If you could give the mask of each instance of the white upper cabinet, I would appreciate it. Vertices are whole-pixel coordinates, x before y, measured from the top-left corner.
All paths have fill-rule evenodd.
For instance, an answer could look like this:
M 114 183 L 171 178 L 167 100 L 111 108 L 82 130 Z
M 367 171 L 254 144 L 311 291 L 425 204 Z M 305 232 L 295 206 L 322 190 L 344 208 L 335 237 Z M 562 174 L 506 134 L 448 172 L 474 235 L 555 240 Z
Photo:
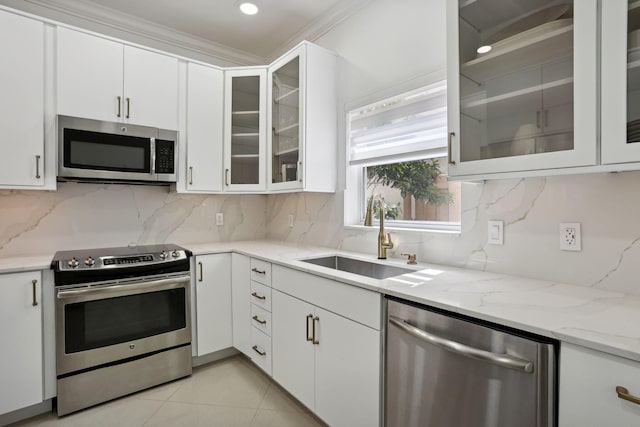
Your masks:
M 39 188 L 45 185 L 44 153 L 45 125 L 45 25 L 41 22 L 0 10 L 0 48 L 3 64 L 0 68 L 0 129 L 2 129 L 2 144 L 4 153 L 0 158 L 0 188 Z
M 187 192 L 222 192 L 222 172 L 223 134 L 223 113 L 224 79 L 222 70 L 215 68 L 193 63 L 187 63 L 187 72 L 186 129 L 182 134 L 182 139 L 186 141 L 186 183 L 184 187 Z
M 602 111 L 601 115 L 602 143 L 602 164 L 617 164 L 640 161 L 640 1 L 614 0 L 602 1 L 602 38 L 601 63 Z
M 59 27 L 57 31 L 57 114 L 108 121 L 128 123 L 174 130 L 178 129 L 178 59 L 70 29 Z
M 336 186 L 337 166 L 337 126 L 336 55 L 308 42 L 304 42 L 269 66 L 268 81 L 268 93 L 270 109 L 268 120 L 268 159 L 267 172 L 270 191 L 302 191 L 334 192 Z
M 224 171 L 225 191 L 263 191 L 267 188 L 265 184 L 266 174 L 266 133 L 267 109 L 266 68 L 244 68 L 225 70 L 225 125 L 224 148 Z
M 497 0 L 447 1 L 448 112 L 450 176 L 459 177 L 597 165 L 597 41 L 598 13 L 596 0 L 553 2 L 538 0 L 505 3 Z

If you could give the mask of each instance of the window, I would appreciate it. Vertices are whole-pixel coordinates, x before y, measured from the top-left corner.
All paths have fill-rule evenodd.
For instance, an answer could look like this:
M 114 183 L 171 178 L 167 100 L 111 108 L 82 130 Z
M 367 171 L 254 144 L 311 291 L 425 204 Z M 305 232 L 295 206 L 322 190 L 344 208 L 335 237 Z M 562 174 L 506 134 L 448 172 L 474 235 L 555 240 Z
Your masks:
M 367 203 L 373 195 L 380 195 L 385 203 L 384 216 L 388 225 L 399 227 L 459 230 L 461 213 L 460 205 L 461 183 L 447 181 L 447 157 L 446 82 L 437 82 L 421 88 L 359 108 L 348 113 L 349 169 L 350 185 L 356 186 L 358 195 L 351 209 L 359 214 L 359 220 L 363 222 Z M 379 204 L 374 205 L 374 218 L 379 219 L 380 211 Z

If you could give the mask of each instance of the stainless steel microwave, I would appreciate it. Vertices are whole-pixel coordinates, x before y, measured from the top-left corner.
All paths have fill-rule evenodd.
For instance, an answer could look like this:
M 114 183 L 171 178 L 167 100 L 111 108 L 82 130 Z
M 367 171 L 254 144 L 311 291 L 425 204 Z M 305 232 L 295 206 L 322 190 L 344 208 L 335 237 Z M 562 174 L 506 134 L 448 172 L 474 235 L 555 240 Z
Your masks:
M 62 180 L 97 181 L 105 182 L 118 181 L 161 183 L 177 182 L 178 132 L 141 126 L 63 116 L 58 116 L 58 178 Z

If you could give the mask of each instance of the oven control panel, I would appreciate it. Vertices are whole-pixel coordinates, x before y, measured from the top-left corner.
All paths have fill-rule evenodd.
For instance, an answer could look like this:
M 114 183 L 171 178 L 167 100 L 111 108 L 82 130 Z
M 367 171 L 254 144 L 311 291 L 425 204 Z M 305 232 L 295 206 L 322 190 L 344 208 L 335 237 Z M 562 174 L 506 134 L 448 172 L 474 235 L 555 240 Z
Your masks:
M 73 253 L 56 261 L 54 268 L 59 271 L 96 270 L 106 269 L 110 270 L 123 269 L 136 266 L 150 266 L 167 264 L 187 259 L 189 255 L 186 250 L 181 250 L 174 247 L 166 247 L 153 252 L 132 254 L 111 254 L 107 255 L 98 253 Z

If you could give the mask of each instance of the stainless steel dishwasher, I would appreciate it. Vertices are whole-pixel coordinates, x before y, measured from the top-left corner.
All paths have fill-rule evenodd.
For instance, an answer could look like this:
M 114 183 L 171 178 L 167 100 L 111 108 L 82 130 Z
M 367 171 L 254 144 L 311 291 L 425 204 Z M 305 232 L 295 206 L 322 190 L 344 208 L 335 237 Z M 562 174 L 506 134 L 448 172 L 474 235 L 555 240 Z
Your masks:
M 543 427 L 556 425 L 556 379 L 555 362 L 557 342 L 542 337 L 530 335 L 412 303 L 388 297 L 387 318 L 385 418 L 387 427 Z

